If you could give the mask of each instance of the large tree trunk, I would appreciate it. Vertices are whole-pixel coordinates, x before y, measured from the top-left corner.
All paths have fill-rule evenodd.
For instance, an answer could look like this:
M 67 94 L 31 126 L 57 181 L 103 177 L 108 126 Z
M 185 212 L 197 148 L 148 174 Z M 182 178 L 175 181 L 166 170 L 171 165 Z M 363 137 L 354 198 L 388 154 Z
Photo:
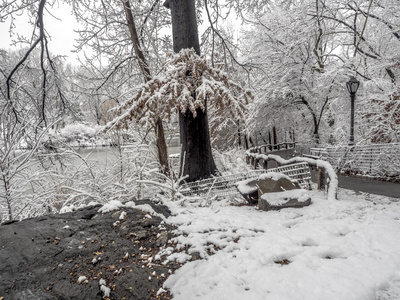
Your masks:
M 179 117 L 181 148 L 181 156 L 180 175 L 188 175 L 187 181 L 194 181 L 205 178 L 217 173 L 217 169 L 212 154 L 207 114 L 207 104 L 204 112 L 200 109 L 196 110 L 197 115 L 196 119 L 188 109 L 184 114 L 180 112 Z M 193 48 L 199 56 L 200 50 L 196 17 L 195 0 L 168 0 L 163 4 L 171 10 L 174 52 L 178 53 L 182 49 L 189 48 Z
M 139 65 L 143 75 L 146 82 L 151 79 L 151 74 L 143 52 L 141 47 L 139 41 L 136 28 L 133 17 L 129 0 L 124 2 L 124 8 L 125 12 L 132 43 L 138 60 Z M 166 144 L 162 119 L 158 117 L 155 124 L 156 142 L 158 153 L 158 157 L 162 168 L 165 175 L 170 176 L 170 170 L 168 158 L 168 153 Z

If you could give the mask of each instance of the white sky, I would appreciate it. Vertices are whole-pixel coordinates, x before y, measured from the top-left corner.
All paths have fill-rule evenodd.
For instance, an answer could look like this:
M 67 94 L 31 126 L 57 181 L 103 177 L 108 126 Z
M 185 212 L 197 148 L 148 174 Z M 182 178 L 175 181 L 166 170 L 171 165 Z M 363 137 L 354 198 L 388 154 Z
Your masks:
M 68 60 L 72 62 L 76 59 L 77 54 L 70 51 L 74 49 L 74 39 L 77 35 L 72 31 L 78 27 L 75 17 L 71 15 L 71 8 L 67 5 L 60 4 L 59 6 L 55 5 L 51 10 L 51 12 L 56 18 L 49 15 L 49 13 L 45 12 L 44 17 L 45 28 L 50 36 L 49 43 L 49 49 L 53 54 L 64 55 L 68 56 Z M 27 15 L 25 14 L 16 18 L 15 23 L 16 26 L 14 35 L 10 38 L 9 28 L 11 20 L 9 18 L 6 23 L 0 23 L 0 48 L 7 49 L 15 48 L 12 44 L 12 40 L 17 37 L 16 33 L 29 38 L 32 36 L 33 29 L 32 25 L 27 22 Z M 18 49 L 23 46 L 19 44 L 16 48 Z

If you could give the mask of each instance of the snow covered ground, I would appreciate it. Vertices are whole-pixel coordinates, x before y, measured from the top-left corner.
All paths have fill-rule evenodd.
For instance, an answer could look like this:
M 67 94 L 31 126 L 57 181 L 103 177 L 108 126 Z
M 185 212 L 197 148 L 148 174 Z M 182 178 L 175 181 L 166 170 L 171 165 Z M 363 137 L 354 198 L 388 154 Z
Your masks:
M 396 199 L 366 194 L 357 194 L 353 191 L 340 189 L 337 201 L 328 201 L 325 193 L 317 191 L 312 192 L 313 203 L 306 208 L 266 212 L 247 206 L 232 206 L 228 200 L 214 202 L 206 207 L 191 205 L 182 207 L 167 203 L 175 215 L 166 220 L 178 226 L 176 242 L 190 254 L 198 252 L 203 259 L 188 262 L 166 281 L 165 288 L 170 288 L 175 300 L 200 299 L 255 299 L 282 300 L 286 299 L 329 300 L 345 299 L 366 300 L 400 299 L 400 203 Z M 181 260 L 190 257 L 182 253 Z

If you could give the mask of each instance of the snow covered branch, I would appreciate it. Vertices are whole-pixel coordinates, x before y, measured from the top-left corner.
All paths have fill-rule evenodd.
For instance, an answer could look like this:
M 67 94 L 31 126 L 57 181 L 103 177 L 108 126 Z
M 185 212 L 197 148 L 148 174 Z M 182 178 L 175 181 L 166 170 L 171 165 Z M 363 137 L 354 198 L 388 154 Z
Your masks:
M 244 89 L 238 84 L 229 79 L 228 75 L 220 69 L 214 68 L 207 63 L 206 59 L 197 55 L 193 49 L 183 49 L 179 53 L 172 56 L 170 63 L 165 66 L 162 75 L 156 76 L 151 80 L 142 85 L 140 89 L 133 98 L 119 107 L 119 117 L 108 123 L 104 129 L 108 130 L 114 127 L 120 127 L 126 124 L 130 120 L 134 119 L 143 126 L 152 126 L 157 118 L 161 116 L 166 120 L 170 120 L 172 115 L 180 111 L 184 113 L 188 108 L 196 118 L 197 114 L 196 109 L 205 109 L 207 100 L 212 101 L 217 108 L 217 110 L 228 109 L 230 113 L 238 118 L 243 119 L 246 110 L 245 106 L 253 96 L 250 91 Z

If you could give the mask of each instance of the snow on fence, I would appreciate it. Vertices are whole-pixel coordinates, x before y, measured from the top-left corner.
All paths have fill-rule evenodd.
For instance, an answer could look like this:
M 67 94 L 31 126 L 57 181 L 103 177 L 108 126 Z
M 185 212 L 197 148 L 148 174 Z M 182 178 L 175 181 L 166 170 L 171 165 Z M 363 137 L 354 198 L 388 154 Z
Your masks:
M 297 181 L 302 188 L 310 188 L 311 176 L 309 167 L 307 163 L 299 163 L 265 170 L 256 170 L 242 174 L 236 174 L 217 177 L 184 184 L 181 187 L 181 193 L 184 195 L 204 195 L 219 196 L 240 195 L 235 184 L 236 182 L 252 178 L 256 178 L 265 173 L 275 172 L 279 172 L 289 176 L 292 180 Z
M 344 146 L 321 148 L 311 148 L 311 155 L 316 156 L 327 161 L 335 167 L 338 171 L 345 172 L 349 172 L 357 174 L 361 174 L 380 177 L 400 179 L 400 143 L 393 143 L 389 144 L 379 144 L 348 146 Z
M 294 157 L 287 160 L 277 155 L 271 154 L 262 154 L 252 153 L 248 150 L 246 153 L 246 161 L 250 164 L 256 169 L 258 165 L 262 165 L 266 166 L 268 161 L 272 160 L 276 162 L 280 165 L 287 166 L 296 163 L 306 163 L 310 166 L 314 168 L 318 171 L 318 189 L 325 189 L 325 175 L 329 176 L 328 195 L 328 199 L 333 200 L 337 199 L 338 181 L 337 175 L 335 171 L 329 162 L 319 159 L 312 158 L 308 157 Z
M 275 145 L 269 144 L 267 144 L 259 146 L 254 147 L 248 150 L 251 153 L 257 153 L 261 154 L 262 153 L 266 153 L 268 149 L 268 151 L 275 151 L 287 149 L 291 149 L 295 148 L 296 144 L 295 142 L 283 142 L 285 143 L 273 144 Z

